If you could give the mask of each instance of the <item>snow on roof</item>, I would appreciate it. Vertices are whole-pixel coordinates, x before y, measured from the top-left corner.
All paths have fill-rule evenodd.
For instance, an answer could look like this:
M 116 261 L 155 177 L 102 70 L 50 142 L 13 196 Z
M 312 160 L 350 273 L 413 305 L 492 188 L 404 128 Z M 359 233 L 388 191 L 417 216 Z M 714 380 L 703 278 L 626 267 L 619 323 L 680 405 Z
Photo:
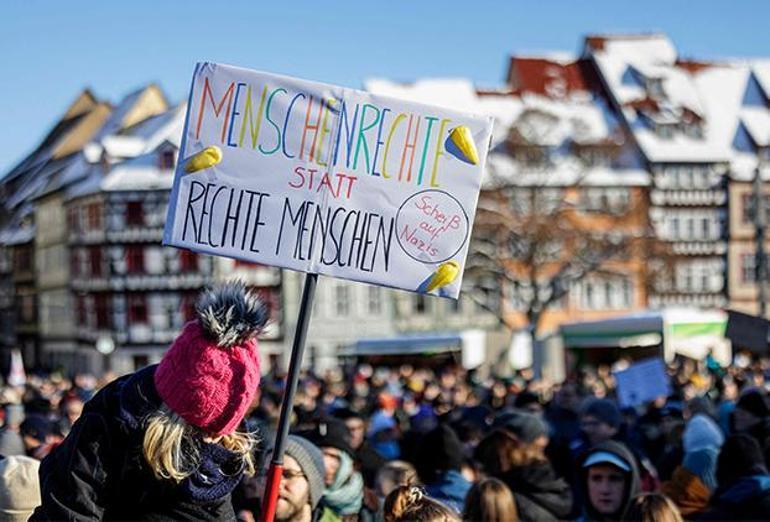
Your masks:
M 634 109 L 624 107 L 623 114 L 643 154 L 650 162 L 720 162 L 729 161 L 733 153 L 731 145 L 737 124 L 739 110 L 747 75 L 746 67 L 724 64 L 714 64 L 694 70 L 677 64 L 675 52 L 666 51 L 658 38 L 661 48 L 654 52 L 635 52 L 629 47 L 609 45 L 594 54 L 595 61 L 612 95 L 620 105 L 628 105 L 655 94 L 659 110 L 651 112 L 638 106 Z M 703 120 L 702 137 L 686 134 L 678 126 L 667 136 L 659 135 L 643 118 L 662 124 L 678 124 L 685 113 L 687 108 Z M 648 78 L 660 78 L 663 93 L 649 93 L 635 74 Z
M 759 59 L 750 61 L 750 66 L 754 74 L 764 91 L 766 97 L 770 99 L 770 59 Z
M 746 129 L 750 134 L 755 144 L 759 146 L 765 147 L 770 145 L 770 110 L 754 107 L 743 107 L 740 112 L 740 120 L 744 125 Z
M 585 40 L 601 41 L 601 47 L 594 52 L 604 51 L 609 54 L 624 56 L 629 62 L 638 63 L 649 63 L 672 64 L 676 62 L 677 52 L 672 42 L 665 34 L 660 33 L 623 35 L 591 35 Z
M 35 235 L 35 225 L 28 225 L 20 226 L 17 224 L 13 224 L 0 231 L 0 244 L 7 246 L 10 246 L 22 244 L 32 241 Z

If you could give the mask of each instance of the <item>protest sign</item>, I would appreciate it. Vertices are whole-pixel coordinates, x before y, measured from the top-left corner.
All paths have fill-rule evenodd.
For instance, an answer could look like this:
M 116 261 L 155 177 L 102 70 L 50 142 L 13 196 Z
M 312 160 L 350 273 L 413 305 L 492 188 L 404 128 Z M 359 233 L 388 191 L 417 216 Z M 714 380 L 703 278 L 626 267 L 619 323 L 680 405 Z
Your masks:
M 164 236 L 164 244 L 305 272 L 457 298 L 460 286 L 492 127 L 491 118 L 373 95 L 361 91 L 210 63 L 199 63 L 195 69 Z
M 655 399 L 661 396 L 667 397 L 671 391 L 669 378 L 666 372 L 663 360 L 658 357 L 634 363 L 624 370 L 613 373 L 616 382 L 619 404 L 623 407 L 633 407 Z

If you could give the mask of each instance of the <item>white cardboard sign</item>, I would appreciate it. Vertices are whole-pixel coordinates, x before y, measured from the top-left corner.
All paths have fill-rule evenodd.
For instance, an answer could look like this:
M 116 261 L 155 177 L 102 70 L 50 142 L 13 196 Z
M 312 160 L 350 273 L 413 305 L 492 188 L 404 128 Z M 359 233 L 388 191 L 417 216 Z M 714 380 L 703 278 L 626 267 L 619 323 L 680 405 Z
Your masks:
M 492 128 L 491 118 L 383 97 L 351 89 L 211 63 L 199 63 L 194 71 L 181 147 L 164 234 L 164 244 L 295 270 L 455 298 L 458 294 Z M 192 159 L 217 146 L 219 162 L 189 173 Z

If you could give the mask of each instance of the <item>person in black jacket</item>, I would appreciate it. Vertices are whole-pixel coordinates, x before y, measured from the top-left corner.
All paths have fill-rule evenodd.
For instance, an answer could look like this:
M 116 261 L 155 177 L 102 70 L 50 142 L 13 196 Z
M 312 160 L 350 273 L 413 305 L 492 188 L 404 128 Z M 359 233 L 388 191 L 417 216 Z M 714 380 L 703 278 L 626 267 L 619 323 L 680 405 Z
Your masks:
M 30 520 L 89 520 L 110 519 L 133 520 L 235 520 L 230 494 L 244 473 L 254 473 L 253 456 L 254 436 L 237 430 L 256 392 L 260 377 L 256 335 L 264 326 L 267 316 L 264 305 L 240 283 L 230 283 L 204 293 L 197 304 L 197 319 L 188 323 L 158 365 L 150 366 L 110 383 L 85 405 L 83 413 L 61 445 L 44 459 L 40 468 L 42 502 Z
M 568 517 L 572 508 L 572 492 L 567 482 L 557 475 L 543 452 L 548 443 L 547 426 L 539 417 L 528 413 L 514 410 L 499 416 L 493 424 L 493 431 L 481 441 L 475 453 L 475 457 L 482 465 L 486 473 L 504 482 L 513 492 L 520 520 L 524 522 L 561 520 Z
M 770 520 L 770 475 L 764 461 L 762 449 L 756 439 L 746 434 L 738 434 L 728 438 L 722 447 L 717 463 L 717 477 L 718 487 L 711 498 L 710 509 L 697 519 L 710 520 Z

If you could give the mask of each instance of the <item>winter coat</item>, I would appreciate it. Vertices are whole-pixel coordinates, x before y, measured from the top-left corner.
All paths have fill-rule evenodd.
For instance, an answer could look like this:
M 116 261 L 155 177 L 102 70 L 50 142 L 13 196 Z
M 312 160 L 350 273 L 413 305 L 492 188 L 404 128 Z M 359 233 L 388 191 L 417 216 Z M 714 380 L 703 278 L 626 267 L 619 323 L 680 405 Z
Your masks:
M 512 468 L 498 477 L 507 485 L 514 495 L 519 518 L 522 522 L 539 521 L 551 521 L 564 519 L 568 517 L 572 508 L 572 494 L 569 484 L 563 479 L 558 477 L 549 462 L 541 462 L 524 466 Z
M 711 501 L 711 509 L 702 516 L 700 520 L 770 520 L 770 475 L 752 475 L 743 477 L 727 485 L 716 490 Z
M 628 475 L 628 481 L 622 505 L 619 512 L 622 513 L 626 510 L 632 498 L 641 492 L 640 474 L 634 454 L 623 444 L 613 441 L 607 441 L 596 445 L 590 450 L 579 464 L 580 475 L 581 479 L 579 484 L 582 496 L 585 500 L 584 507 L 584 520 L 589 521 L 596 521 L 613 520 L 596 511 L 590 503 L 587 486 L 587 470 L 581 467 L 583 462 L 594 453 L 599 452 L 606 452 L 614 454 L 628 464 L 632 471 Z
M 472 484 L 458 471 L 450 470 L 440 475 L 437 481 L 429 485 L 425 485 L 425 490 L 428 495 L 452 508 L 458 513 L 462 513 L 466 496 Z
M 695 515 L 708 509 L 711 492 L 698 476 L 682 466 L 680 466 L 675 469 L 670 481 L 664 482 L 661 488 L 661 492 L 670 498 L 678 507 L 684 518 L 699 518 Z
M 197 471 L 180 483 L 156 478 L 145 462 L 142 450 L 144 432 L 143 419 L 162 405 L 153 382 L 155 366 L 151 366 L 110 383 L 85 405 L 83 413 L 63 443 L 44 459 L 40 468 L 42 502 L 30 520 L 236 520 L 229 495 L 243 475 L 243 462 L 237 455 L 216 444 L 197 443 L 202 462 Z

